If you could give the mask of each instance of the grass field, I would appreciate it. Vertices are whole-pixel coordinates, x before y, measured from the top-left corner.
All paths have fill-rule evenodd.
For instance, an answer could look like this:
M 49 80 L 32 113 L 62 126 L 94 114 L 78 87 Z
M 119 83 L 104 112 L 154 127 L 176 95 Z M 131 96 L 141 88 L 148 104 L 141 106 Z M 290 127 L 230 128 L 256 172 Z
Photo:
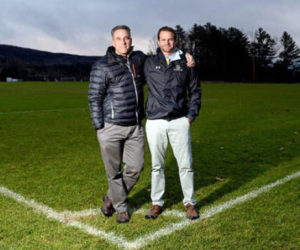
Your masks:
M 120 225 L 115 222 L 115 216 L 107 219 L 100 213 L 92 213 L 87 216 L 78 216 L 73 220 L 88 227 L 108 234 L 98 236 L 80 229 L 72 224 L 72 217 L 62 222 L 47 217 L 44 212 L 36 212 L 35 204 L 42 204 L 57 212 L 96 209 L 102 205 L 101 198 L 108 188 L 103 164 L 100 155 L 95 132 L 92 127 L 89 115 L 87 100 L 88 83 L 74 82 L 46 83 L 38 82 L 24 82 L 20 83 L 0 83 L 0 187 L 8 189 L 35 203 L 27 205 L 0 192 L 0 249 L 116 249 L 122 245 L 122 240 L 132 242 L 139 238 L 144 249 L 300 249 L 300 178 L 294 178 L 242 203 L 231 207 L 208 218 L 191 223 L 179 216 L 171 216 L 172 211 L 178 214 L 184 211 L 176 163 L 169 147 L 165 167 L 167 188 L 165 195 L 165 212 L 155 221 L 144 220 L 144 213 L 151 205 L 149 196 L 150 180 L 150 153 L 146 147 L 145 168 L 138 183 L 132 191 L 129 200 L 131 208 L 138 210 L 132 217 L 130 223 Z M 268 184 L 300 171 L 300 85 L 278 84 L 203 84 L 203 103 L 200 115 L 192 125 L 191 129 L 192 139 L 193 163 L 195 174 L 195 195 L 201 215 L 207 211 Z M 172 226 L 183 221 L 185 226 L 171 233 L 166 233 Z M 166 232 L 164 236 L 150 239 L 156 232 Z M 215 176 L 221 176 L 225 178 L 224 182 L 215 181 Z M 115 242 L 108 239 L 116 237 Z

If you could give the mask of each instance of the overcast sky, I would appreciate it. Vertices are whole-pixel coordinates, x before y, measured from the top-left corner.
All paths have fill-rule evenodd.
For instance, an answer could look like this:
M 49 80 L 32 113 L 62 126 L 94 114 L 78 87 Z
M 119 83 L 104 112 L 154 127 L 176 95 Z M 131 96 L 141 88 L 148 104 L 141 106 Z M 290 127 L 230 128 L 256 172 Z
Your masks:
M 120 24 L 126 24 L 131 27 L 134 47 L 148 53 L 149 47 L 149 42 L 161 26 L 169 25 L 173 27 L 178 24 L 188 31 L 194 24 L 203 25 L 208 22 L 223 28 L 234 27 L 238 28 L 246 34 L 253 37 L 254 31 L 261 27 L 265 30 L 278 41 L 284 30 L 291 34 L 299 47 L 300 45 L 300 0 L 184 0 L 122 0 L 4 0 L 0 0 L 0 44 L 7 44 L 55 52 L 61 52 L 85 55 L 103 55 L 111 42 L 110 31 L 113 26 Z

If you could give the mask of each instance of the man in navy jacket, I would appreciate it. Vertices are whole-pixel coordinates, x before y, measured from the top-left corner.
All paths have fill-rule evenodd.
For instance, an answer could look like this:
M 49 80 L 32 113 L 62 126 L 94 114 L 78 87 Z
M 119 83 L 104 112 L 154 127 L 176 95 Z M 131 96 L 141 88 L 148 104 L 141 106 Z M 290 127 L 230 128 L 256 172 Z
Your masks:
M 201 90 L 198 75 L 196 69 L 187 67 L 185 58 L 183 52 L 175 47 L 176 41 L 176 35 L 174 30 L 169 27 L 162 27 L 158 33 L 158 43 L 159 47 L 156 55 L 148 57 L 145 62 L 144 71 L 148 88 L 148 98 L 146 108 L 146 119 L 147 117 L 146 129 L 147 137 L 152 160 L 151 191 L 152 206 L 146 217 L 154 219 L 161 213 L 164 202 L 162 198 L 165 190 L 164 162 L 166 149 L 169 140 L 178 164 L 181 185 L 184 197 L 183 202 L 187 213 L 187 217 L 192 220 L 199 217 L 195 208 L 193 176 L 191 146 L 190 129 L 190 125 L 198 114 L 201 106 Z

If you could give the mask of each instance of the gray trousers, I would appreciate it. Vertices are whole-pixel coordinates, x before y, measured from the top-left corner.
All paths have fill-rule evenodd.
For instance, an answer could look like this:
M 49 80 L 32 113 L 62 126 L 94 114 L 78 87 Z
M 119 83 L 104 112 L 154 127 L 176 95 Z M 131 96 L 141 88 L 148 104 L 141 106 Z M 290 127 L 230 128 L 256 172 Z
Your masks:
M 128 126 L 122 126 L 105 123 L 105 127 L 101 129 L 97 130 L 97 135 L 100 146 L 101 155 L 105 166 L 109 188 L 107 194 L 112 201 L 114 209 L 119 213 L 128 210 L 127 197 L 129 192 L 137 182 L 144 165 L 144 130 L 142 125 Z M 125 164 L 122 172 L 122 163 Z

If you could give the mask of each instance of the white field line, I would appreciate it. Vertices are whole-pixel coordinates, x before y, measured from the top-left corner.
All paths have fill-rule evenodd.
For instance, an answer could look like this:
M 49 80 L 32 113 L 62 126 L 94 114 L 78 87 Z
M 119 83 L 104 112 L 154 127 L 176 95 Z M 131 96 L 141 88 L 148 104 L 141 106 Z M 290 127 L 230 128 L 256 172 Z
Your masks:
M 30 113 L 47 112 L 55 112 L 59 111 L 74 110 L 88 110 L 88 106 L 87 108 L 82 108 L 79 107 L 75 108 L 69 108 L 55 109 L 51 109 L 35 110 L 31 110 L 15 111 L 0 112 L 0 115 L 13 114 L 23 114 Z M 211 98 L 209 99 L 202 99 L 202 103 L 203 102 L 215 101 L 219 99 L 216 99 Z
M 79 107 L 75 108 L 69 108 L 55 109 L 51 109 L 35 110 L 28 110 L 18 111 L 14 111 L 0 112 L 0 115 L 13 114 L 24 114 L 28 113 L 45 112 L 54 112 L 58 111 L 75 110 L 81 110 L 88 109 L 88 107 L 86 108 L 82 108 Z M 202 99 L 202 102 L 206 102 L 219 100 L 217 99 L 211 98 L 209 99 Z
M 164 210 L 162 214 L 162 215 L 169 216 L 173 216 L 181 218 L 186 218 L 186 214 L 187 213 L 176 210 Z M 149 211 L 145 209 L 144 209 L 140 209 L 132 212 L 135 214 L 144 214 L 144 215 Z
M 100 208 L 96 208 L 98 209 L 90 209 L 79 211 L 63 211 L 59 213 L 64 214 L 65 218 L 69 218 L 71 220 L 75 220 L 84 217 L 95 216 L 101 214 L 101 212 Z M 166 216 L 173 216 L 181 218 L 186 218 L 186 214 L 187 213 L 176 210 L 170 210 L 166 209 L 168 210 L 164 210 L 163 215 Z M 142 208 L 137 210 L 135 209 L 129 209 L 129 213 L 132 214 L 140 214 L 145 215 L 148 211 L 149 210 L 145 209 Z
M 246 194 L 230 200 L 221 204 L 207 209 L 201 214 L 199 219 L 195 221 L 190 221 L 185 218 L 181 222 L 173 223 L 159 230 L 136 239 L 132 241 L 128 241 L 123 237 L 112 233 L 106 233 L 105 231 L 99 230 L 88 225 L 74 220 L 79 217 L 91 216 L 99 213 L 99 209 L 89 209 L 78 212 L 68 211 L 58 212 L 42 204 L 37 203 L 33 200 L 27 200 L 22 196 L 4 187 L 0 187 L 0 193 L 15 200 L 20 203 L 32 208 L 37 212 L 45 214 L 47 217 L 58 221 L 69 226 L 75 227 L 89 234 L 100 237 L 121 248 L 134 249 L 139 249 L 146 245 L 150 242 L 172 233 L 193 224 L 198 223 L 205 219 L 209 218 L 234 206 L 245 202 L 256 197 L 261 194 L 267 192 L 273 188 L 300 176 L 300 171 L 257 189 Z M 171 215 L 184 218 L 186 213 L 174 210 L 166 210 L 162 213 L 167 216 Z M 145 213 L 146 209 L 141 209 L 135 212 L 138 214 Z
M 199 219 L 191 222 L 186 220 L 178 223 L 171 224 L 170 226 L 166 227 L 142 237 L 140 237 L 133 241 L 128 243 L 127 248 L 132 249 L 137 249 L 143 247 L 151 241 L 155 240 L 163 236 L 168 235 L 176 231 L 184 228 L 193 223 L 198 223 L 205 219 L 209 218 L 215 215 L 236 205 L 243 203 L 248 200 L 256 197 L 261 194 L 266 192 L 279 185 L 280 185 L 300 176 L 300 171 L 285 177 L 272 183 L 250 192 L 244 195 L 228 201 L 216 206 L 210 207 L 212 208 L 207 209 L 201 214 Z
M 96 229 L 90 226 L 80 222 L 69 219 L 68 212 L 58 212 L 47 206 L 38 203 L 33 200 L 27 200 L 22 196 L 4 187 L 0 187 L 0 193 L 8 197 L 12 198 L 16 201 L 29 207 L 34 209 L 36 212 L 44 214 L 47 218 L 51 218 L 69 226 L 75 227 L 80 229 L 85 232 L 91 235 L 99 236 L 108 241 L 120 247 L 122 247 L 128 243 L 123 237 L 118 236 L 113 233 L 107 233 L 104 231 Z M 86 210 L 85 212 L 82 214 L 86 214 Z
M 70 219 L 71 220 L 76 220 L 84 217 L 95 216 L 99 214 L 101 214 L 101 212 L 100 208 L 96 208 L 98 209 L 90 209 L 79 211 L 64 211 L 59 213 L 65 214 L 64 215 L 65 217 Z
M 58 111 L 75 110 L 80 110 L 89 109 L 87 108 L 81 108 L 77 107 L 79 108 L 70 108 L 56 109 L 52 109 L 36 110 L 32 110 L 16 111 L 0 112 L 0 115 L 11 114 L 22 114 L 29 113 L 46 112 L 54 112 Z
M 76 218 L 92 216 L 98 215 L 101 211 L 100 208 L 96 208 L 98 209 L 90 209 L 79 211 L 66 211 L 60 212 L 64 214 L 65 214 L 66 217 L 72 218 Z M 163 215 L 168 216 L 184 217 L 184 218 L 186 217 L 186 213 L 185 212 L 181 212 L 177 210 L 170 210 L 166 209 L 168 210 L 164 210 Z M 129 213 L 132 214 L 145 214 L 149 211 L 146 209 L 142 208 L 137 210 L 133 208 L 134 209 L 129 208 Z

